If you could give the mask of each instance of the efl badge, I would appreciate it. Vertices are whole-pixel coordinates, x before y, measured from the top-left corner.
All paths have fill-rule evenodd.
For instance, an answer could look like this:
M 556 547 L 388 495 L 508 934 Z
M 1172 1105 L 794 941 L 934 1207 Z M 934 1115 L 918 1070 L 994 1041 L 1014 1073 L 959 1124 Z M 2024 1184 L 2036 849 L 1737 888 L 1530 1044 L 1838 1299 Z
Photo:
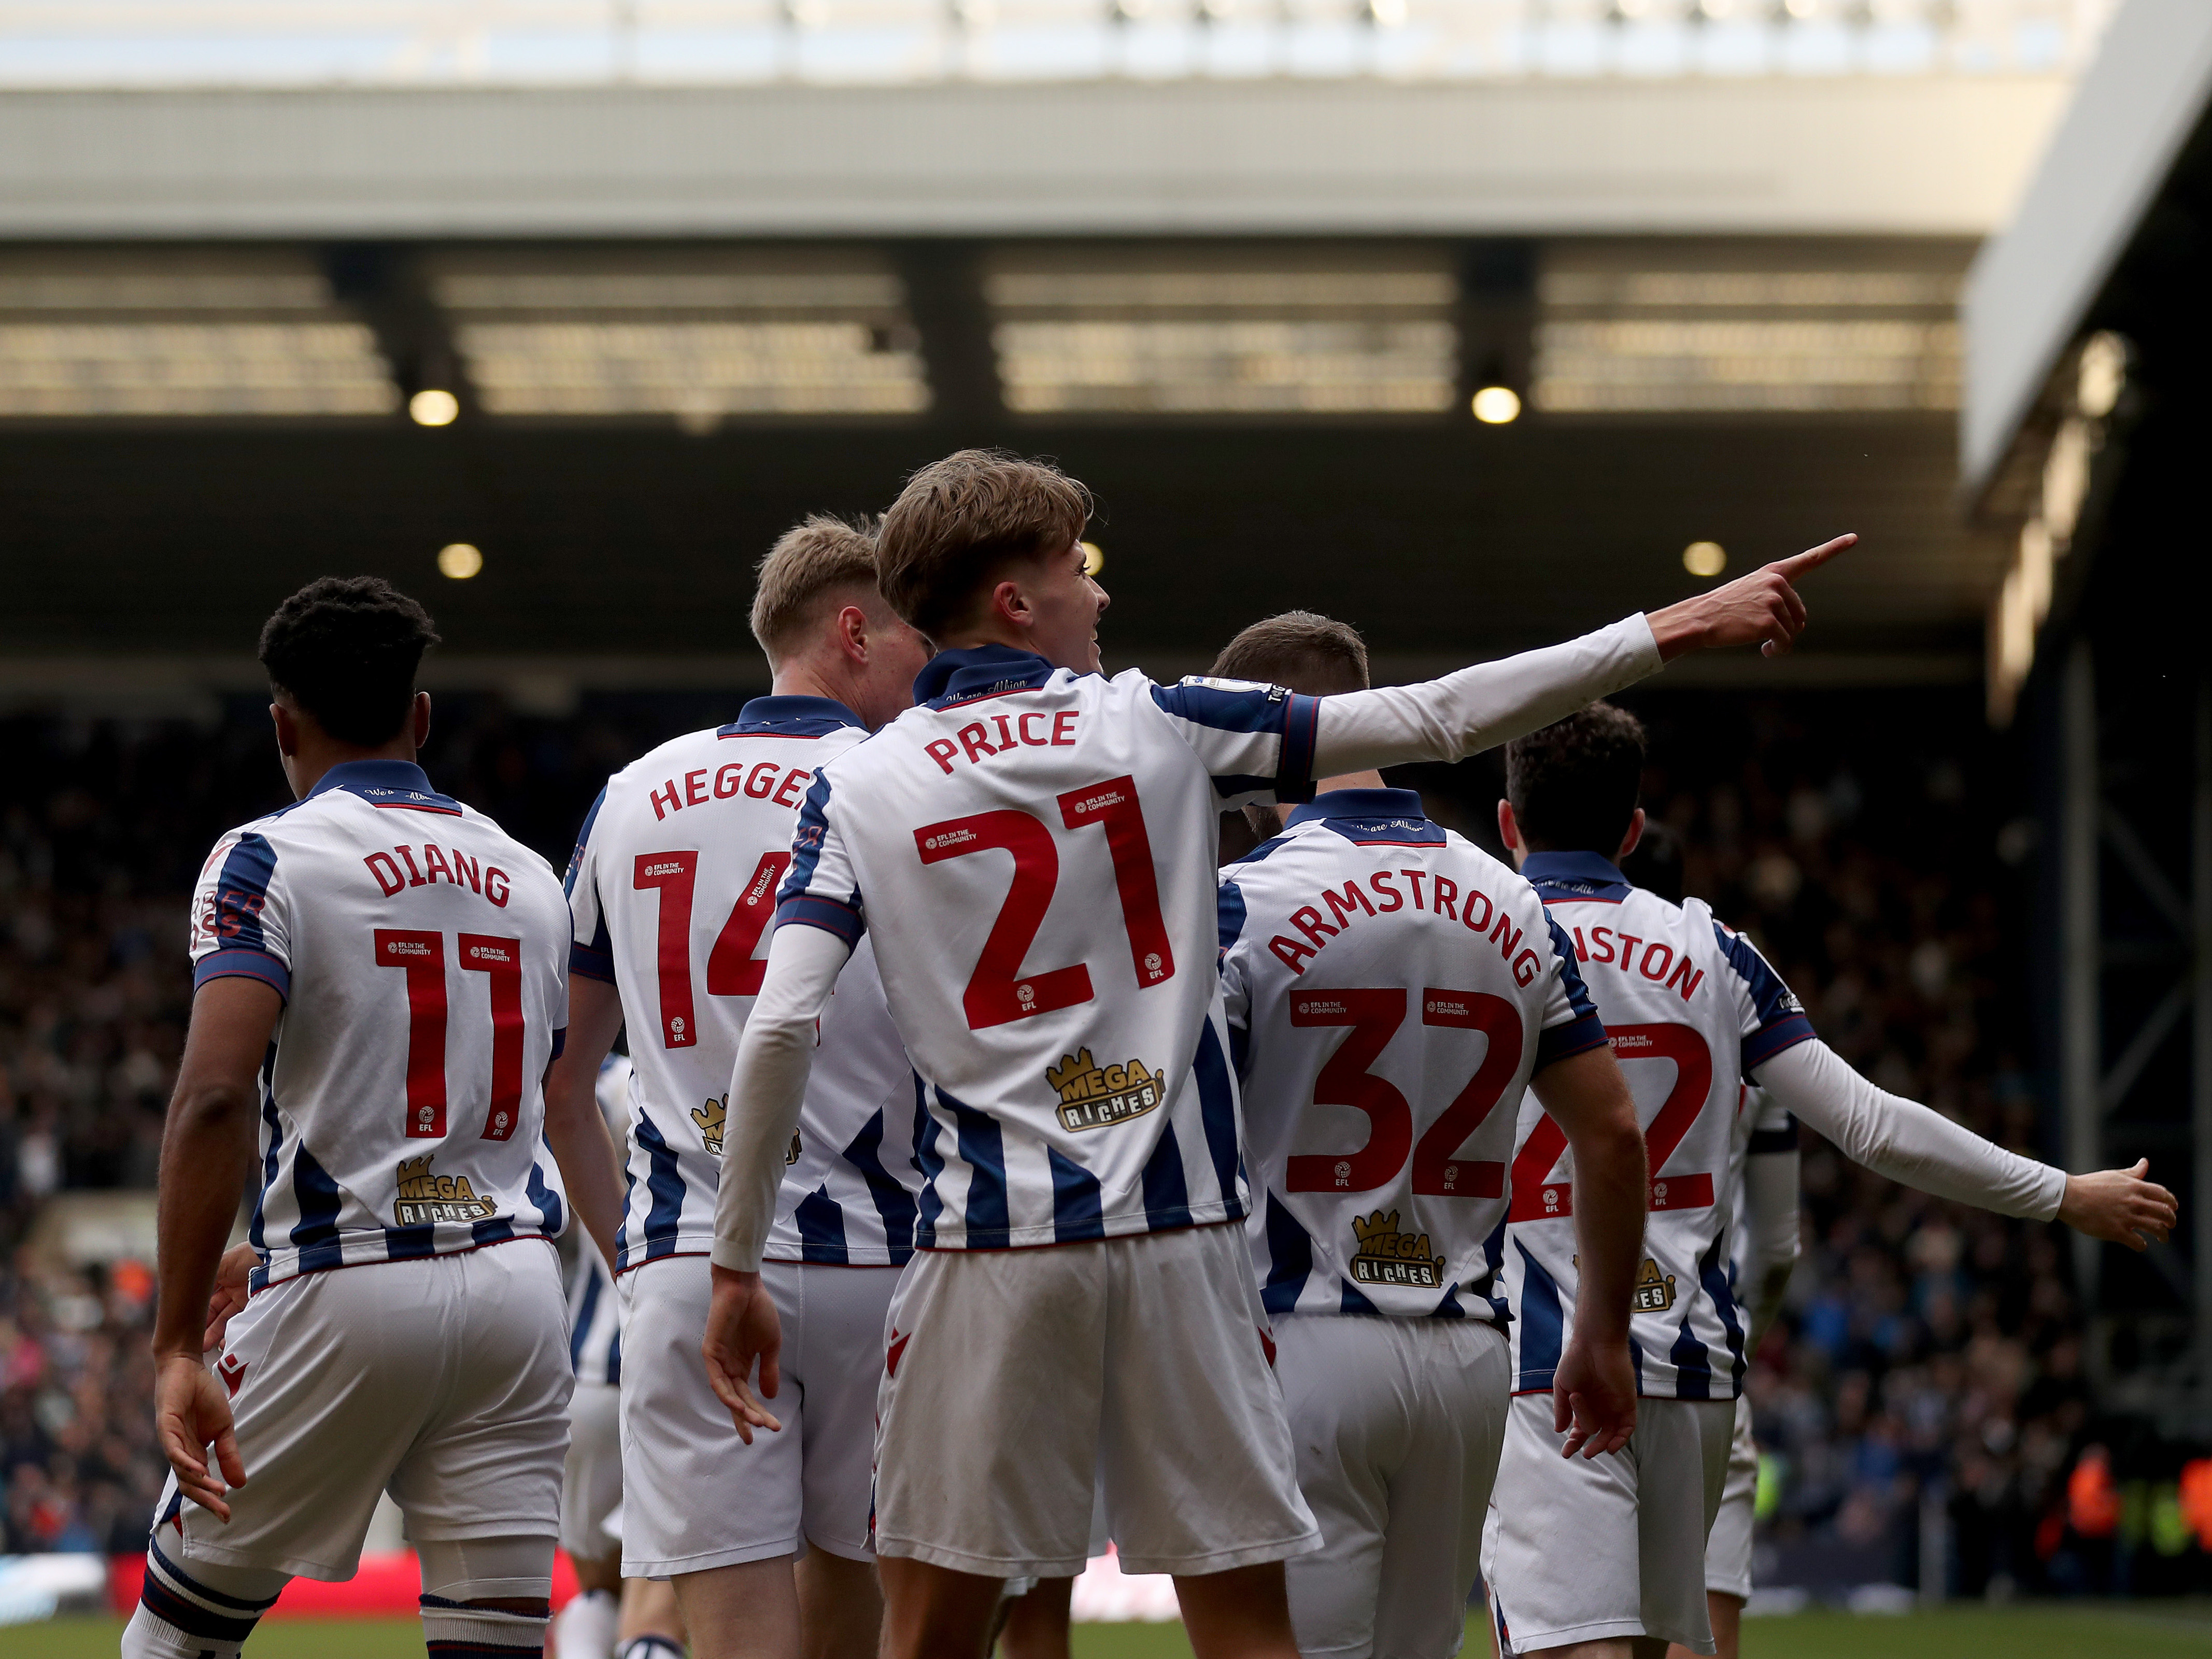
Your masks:
M 1642 1262 L 1632 1291 L 1632 1305 L 1635 1311 L 1661 1313 L 1670 1310 L 1675 1301 L 1675 1276 L 1662 1275 L 1654 1258 L 1647 1257 Z
M 475 1194 L 467 1176 L 432 1176 L 428 1170 L 434 1153 L 400 1162 L 398 1173 L 398 1200 L 395 1208 L 396 1224 L 404 1226 L 444 1221 L 472 1223 L 495 1215 L 495 1205 Z
M 1149 1071 L 1140 1060 L 1133 1059 L 1124 1064 L 1099 1067 L 1086 1047 L 1046 1070 L 1047 1081 L 1060 1095 L 1059 1118 L 1070 1132 L 1115 1125 L 1152 1111 L 1162 1102 L 1161 1077 Z
M 722 1155 L 727 1093 L 722 1096 L 708 1099 L 701 1108 L 693 1109 L 690 1115 L 701 1132 L 706 1151 L 718 1158 Z
M 1354 1217 L 1352 1223 L 1358 1247 L 1351 1263 L 1354 1279 L 1364 1284 L 1431 1289 L 1442 1288 L 1445 1257 L 1431 1256 L 1429 1236 L 1400 1231 L 1400 1212 L 1377 1211 L 1364 1218 Z

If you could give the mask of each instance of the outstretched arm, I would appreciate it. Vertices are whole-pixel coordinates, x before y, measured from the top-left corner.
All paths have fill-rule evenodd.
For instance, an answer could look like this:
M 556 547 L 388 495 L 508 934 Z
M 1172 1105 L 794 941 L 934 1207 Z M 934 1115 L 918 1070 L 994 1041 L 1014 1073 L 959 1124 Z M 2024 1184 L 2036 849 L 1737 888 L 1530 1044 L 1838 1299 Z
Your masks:
M 1625 1446 L 1637 1423 L 1636 1388 L 1627 1350 L 1631 1300 L 1647 1208 L 1647 1155 L 1634 1104 L 1609 1047 L 1601 1046 L 1559 1060 L 1535 1074 L 1530 1086 L 1566 1135 L 1573 1158 L 1574 1217 L 1577 1249 L 1577 1290 L 1571 1339 L 1555 1376 L 1555 1430 L 1571 1432 L 1562 1455 L 1595 1456 Z
M 740 1041 L 728 1102 L 712 1255 L 714 1290 L 703 1350 L 710 1382 L 748 1444 L 754 1429 L 781 1426 L 754 1395 L 750 1380 L 757 1359 L 761 1395 L 772 1399 L 779 1390 L 780 1322 L 758 1273 L 771 1224 L 786 1147 L 799 1122 L 812 1059 L 816 1025 L 852 948 L 843 939 L 815 927 L 796 922 L 778 927 L 772 938 L 762 988 Z
M 1416 761 L 1454 761 L 1534 731 L 1658 671 L 1667 662 L 1690 651 L 1759 643 L 1767 655 L 1786 654 L 1806 623 L 1806 609 L 1792 582 L 1856 543 L 1848 534 L 1649 616 L 1635 616 L 1574 641 L 1463 670 L 1424 684 L 1341 694 L 1322 700 L 1316 734 L 1315 776 L 1327 776 Z
M 2172 1193 L 2142 1178 L 2148 1166 L 2075 1176 L 1998 1147 L 1922 1104 L 1881 1091 L 1816 1038 L 1790 1048 L 1760 1065 L 1758 1081 L 1775 1100 L 1834 1142 L 1846 1156 L 1893 1179 L 1943 1197 L 2002 1213 L 2040 1220 L 2060 1219 L 2086 1233 L 2142 1251 L 2145 1234 L 2163 1241 L 2179 1217 Z

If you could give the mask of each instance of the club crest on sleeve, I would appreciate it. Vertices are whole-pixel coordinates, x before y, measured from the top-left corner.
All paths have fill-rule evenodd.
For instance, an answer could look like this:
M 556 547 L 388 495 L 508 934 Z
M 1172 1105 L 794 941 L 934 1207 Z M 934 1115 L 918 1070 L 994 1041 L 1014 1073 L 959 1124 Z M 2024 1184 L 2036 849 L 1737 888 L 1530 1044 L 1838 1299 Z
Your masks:
M 1046 1079 L 1060 1096 L 1059 1116 L 1064 1127 L 1073 1132 L 1111 1126 L 1149 1113 L 1160 1104 L 1164 1096 L 1161 1077 L 1134 1057 L 1123 1064 L 1099 1066 L 1086 1047 L 1064 1057 L 1060 1066 L 1047 1067 Z
M 1355 1216 L 1352 1223 L 1358 1246 L 1351 1264 L 1354 1279 L 1364 1284 L 1431 1289 L 1442 1288 L 1445 1257 L 1431 1255 L 1429 1235 L 1401 1231 L 1399 1211 L 1377 1211 L 1366 1217 Z
M 1670 1310 L 1676 1300 L 1674 1275 L 1662 1274 L 1655 1259 L 1646 1256 L 1641 1264 L 1632 1289 L 1632 1305 L 1635 1311 L 1658 1313 Z
M 467 1176 L 434 1176 L 428 1170 L 434 1154 L 424 1154 L 417 1158 L 400 1161 L 398 1170 L 398 1192 L 394 1214 L 397 1224 L 405 1226 L 439 1222 L 471 1223 L 494 1216 L 496 1207 L 489 1200 L 477 1196 Z
M 726 1093 L 721 1096 L 709 1098 L 700 1107 L 691 1109 L 690 1116 L 701 1132 L 705 1149 L 718 1158 L 722 1154 L 726 1115 Z M 796 1160 L 793 1158 L 787 1158 L 787 1164 Z

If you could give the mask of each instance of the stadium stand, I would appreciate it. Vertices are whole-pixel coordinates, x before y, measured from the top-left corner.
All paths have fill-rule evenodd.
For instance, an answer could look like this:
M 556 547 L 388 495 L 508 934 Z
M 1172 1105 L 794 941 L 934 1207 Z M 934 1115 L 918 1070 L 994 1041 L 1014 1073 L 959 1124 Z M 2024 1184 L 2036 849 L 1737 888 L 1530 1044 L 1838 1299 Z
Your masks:
M 255 701 L 239 698 L 215 726 L 21 715 L 0 724 L 17 769 L 0 832 L 0 883 L 15 923 L 0 943 L 0 1207 L 9 1265 L 0 1277 L 0 1402 L 8 1550 L 131 1550 L 158 1484 L 143 1342 L 151 1280 L 137 1257 L 65 1248 L 51 1220 L 57 1204 L 150 1186 L 164 1102 L 186 1017 L 183 896 L 217 830 L 283 798 Z M 1646 801 L 1680 853 L 1679 880 L 1756 933 L 1837 1049 L 1887 1088 L 1928 1101 L 2007 1145 L 2047 1152 L 2051 1123 L 2023 992 L 2033 838 L 2008 770 L 2009 741 L 1986 730 L 1972 687 L 1744 699 L 1707 691 L 1656 693 L 1638 702 L 1655 732 Z M 1932 1562 L 1926 1521 L 1956 1540 L 1945 1572 L 1958 1592 L 2058 1588 L 2080 1568 L 2063 1518 L 2068 1472 L 2092 1431 L 2066 1260 L 2048 1231 L 1956 1209 L 1859 1172 L 1808 1136 L 1804 1255 L 1786 1316 L 1756 1355 L 1751 1382 L 1774 1487 L 1764 1508 L 1761 1580 L 1831 1592 L 1864 1583 L 1914 1584 Z M 589 698 L 573 718 L 524 717 L 490 696 L 443 699 L 427 763 L 441 786 L 487 810 L 558 864 L 599 781 L 626 756 L 714 716 L 713 699 L 659 695 Z M 1419 772 L 1436 811 L 1485 841 L 1496 780 L 1483 762 Z

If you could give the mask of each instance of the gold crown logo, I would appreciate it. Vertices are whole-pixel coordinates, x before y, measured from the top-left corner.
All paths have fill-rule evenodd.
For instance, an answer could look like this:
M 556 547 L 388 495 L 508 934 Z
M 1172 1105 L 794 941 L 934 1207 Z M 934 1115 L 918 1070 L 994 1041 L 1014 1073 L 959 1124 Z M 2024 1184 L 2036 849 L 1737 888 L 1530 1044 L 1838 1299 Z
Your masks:
M 1086 1046 L 1046 1069 L 1047 1082 L 1060 1096 L 1059 1115 L 1065 1127 L 1073 1132 L 1109 1126 L 1152 1111 L 1165 1097 L 1161 1078 L 1137 1058 L 1121 1064 L 1100 1066 Z
M 1088 1048 L 1085 1047 L 1065 1057 L 1059 1066 L 1048 1066 L 1046 1075 L 1048 1085 L 1060 1093 L 1064 1100 L 1079 1100 L 1101 1091 L 1103 1073 L 1094 1060 Z
M 1362 1283 L 1428 1289 L 1440 1288 L 1446 1258 L 1431 1255 L 1429 1235 L 1401 1231 L 1400 1212 L 1378 1210 L 1365 1217 L 1353 1216 L 1352 1225 L 1358 1247 L 1352 1263 L 1354 1279 Z
M 403 1188 L 412 1183 L 422 1182 L 428 1178 L 428 1167 L 434 1155 L 427 1153 L 416 1158 L 402 1160 L 398 1168 L 398 1180 Z
M 707 1150 L 718 1158 L 722 1152 L 726 1115 L 726 1094 L 708 1099 L 702 1107 L 692 1109 L 690 1115 L 700 1130 Z

